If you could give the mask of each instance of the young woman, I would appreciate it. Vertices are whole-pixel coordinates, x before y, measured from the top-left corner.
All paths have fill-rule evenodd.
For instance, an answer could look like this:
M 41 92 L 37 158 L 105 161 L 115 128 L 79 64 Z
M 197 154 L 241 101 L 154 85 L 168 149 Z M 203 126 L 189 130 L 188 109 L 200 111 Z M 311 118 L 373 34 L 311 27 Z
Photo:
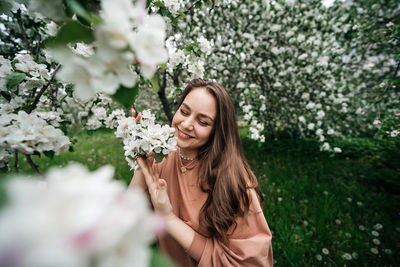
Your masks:
M 234 107 L 231 99 L 226 90 L 218 82 L 196 79 L 190 82 L 182 93 L 179 103 L 179 107 L 174 116 L 172 124 L 178 139 L 177 150 L 173 152 L 159 164 L 154 164 L 154 157 L 150 153 L 145 161 L 138 157 L 140 168 L 133 177 L 130 186 L 140 186 L 149 192 L 150 199 L 155 211 L 165 217 L 166 225 L 166 234 L 159 238 L 160 248 L 181 266 L 273 266 L 272 255 L 271 234 L 260 205 L 263 198 L 256 178 L 245 159 L 239 136 Z

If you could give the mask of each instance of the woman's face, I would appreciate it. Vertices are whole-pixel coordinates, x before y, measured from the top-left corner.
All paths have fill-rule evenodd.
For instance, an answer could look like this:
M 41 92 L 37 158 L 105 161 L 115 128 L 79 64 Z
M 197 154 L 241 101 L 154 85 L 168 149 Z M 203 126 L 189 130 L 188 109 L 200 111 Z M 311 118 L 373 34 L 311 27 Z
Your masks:
M 176 112 L 171 125 L 175 128 L 175 135 L 178 139 L 177 144 L 182 150 L 184 152 L 184 156 L 189 157 L 194 157 L 198 154 L 198 149 L 207 142 L 213 129 L 216 116 L 217 108 L 216 101 L 213 95 L 207 91 L 204 87 L 193 88 L 190 93 L 185 98 L 183 102 Z

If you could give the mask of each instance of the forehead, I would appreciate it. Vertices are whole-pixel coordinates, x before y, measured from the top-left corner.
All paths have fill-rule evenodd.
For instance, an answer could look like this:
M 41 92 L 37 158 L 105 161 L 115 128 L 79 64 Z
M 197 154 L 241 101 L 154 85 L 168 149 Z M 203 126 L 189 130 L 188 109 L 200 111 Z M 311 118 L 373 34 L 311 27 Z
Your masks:
M 216 115 L 216 111 L 217 107 L 215 98 L 207 89 L 203 87 L 198 87 L 200 88 L 195 88 L 190 91 L 190 92 L 185 98 L 182 104 L 184 104 L 188 106 L 191 110 L 193 112 L 206 115 L 212 118 L 213 119 L 215 119 Z

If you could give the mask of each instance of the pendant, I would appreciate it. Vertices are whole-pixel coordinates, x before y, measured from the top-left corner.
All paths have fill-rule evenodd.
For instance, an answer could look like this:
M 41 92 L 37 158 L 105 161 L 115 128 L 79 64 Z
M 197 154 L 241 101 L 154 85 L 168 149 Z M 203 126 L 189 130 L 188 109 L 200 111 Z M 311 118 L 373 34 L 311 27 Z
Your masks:
M 183 173 L 186 172 L 186 169 L 183 165 L 181 168 L 181 172 Z

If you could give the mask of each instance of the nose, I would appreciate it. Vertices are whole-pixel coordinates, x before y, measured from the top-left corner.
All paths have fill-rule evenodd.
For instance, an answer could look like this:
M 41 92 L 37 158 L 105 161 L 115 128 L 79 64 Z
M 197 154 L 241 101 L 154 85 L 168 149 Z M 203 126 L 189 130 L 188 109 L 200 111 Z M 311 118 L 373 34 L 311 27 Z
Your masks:
M 192 131 L 194 126 L 193 125 L 194 122 L 192 116 L 188 116 L 190 117 L 186 117 L 181 123 L 181 127 L 182 125 L 183 130 Z

